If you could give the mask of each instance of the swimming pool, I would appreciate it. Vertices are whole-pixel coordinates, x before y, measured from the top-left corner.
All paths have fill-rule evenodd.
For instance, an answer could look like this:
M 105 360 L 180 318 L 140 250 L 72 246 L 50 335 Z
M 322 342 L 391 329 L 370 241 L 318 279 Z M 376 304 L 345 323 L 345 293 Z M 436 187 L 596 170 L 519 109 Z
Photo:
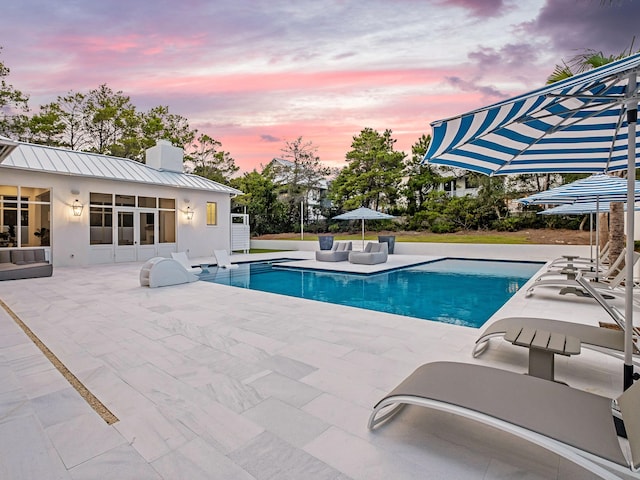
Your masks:
M 241 264 L 235 269 L 210 268 L 209 272 L 201 273 L 201 280 L 267 292 L 397 314 L 429 320 L 474 327 L 480 327 L 541 267 L 542 263 L 446 259 L 392 271 L 367 275 L 286 268 L 286 260 L 267 262 L 256 262 Z

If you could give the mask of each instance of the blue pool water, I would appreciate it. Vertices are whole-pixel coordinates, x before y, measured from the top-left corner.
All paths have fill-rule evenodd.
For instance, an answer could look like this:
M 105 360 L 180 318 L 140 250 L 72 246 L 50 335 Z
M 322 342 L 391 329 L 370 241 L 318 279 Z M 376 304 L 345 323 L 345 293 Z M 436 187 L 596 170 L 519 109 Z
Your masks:
M 286 262 L 260 262 L 239 264 L 239 268 L 230 270 L 211 267 L 210 272 L 201 274 L 202 280 L 255 290 L 397 314 L 424 319 L 475 327 L 480 327 L 541 267 L 540 263 L 447 259 L 384 273 L 361 275 L 286 268 Z

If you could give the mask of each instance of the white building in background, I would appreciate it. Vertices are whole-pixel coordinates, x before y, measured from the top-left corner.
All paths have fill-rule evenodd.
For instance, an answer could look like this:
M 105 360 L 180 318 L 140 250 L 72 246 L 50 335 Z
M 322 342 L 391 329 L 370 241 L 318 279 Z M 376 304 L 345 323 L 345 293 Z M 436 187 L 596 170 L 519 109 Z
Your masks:
M 146 151 L 146 164 L 127 159 L 12 141 L 0 136 L 0 248 L 29 248 L 45 246 L 54 266 L 84 265 L 117 262 L 144 261 L 157 256 L 170 256 L 171 252 L 186 251 L 189 257 L 211 256 L 214 250 L 232 250 L 230 205 L 232 197 L 243 192 L 199 176 L 183 173 L 183 150 L 162 140 Z

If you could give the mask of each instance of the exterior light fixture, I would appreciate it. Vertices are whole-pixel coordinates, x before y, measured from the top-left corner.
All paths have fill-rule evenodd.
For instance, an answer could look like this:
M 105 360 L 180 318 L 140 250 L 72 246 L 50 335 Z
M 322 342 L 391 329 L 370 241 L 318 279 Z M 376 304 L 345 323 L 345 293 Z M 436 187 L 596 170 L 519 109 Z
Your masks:
M 187 208 L 185 212 L 185 217 L 186 215 L 187 220 L 191 221 L 193 217 L 194 213 L 194 210 L 189 206 L 187 206 Z
M 72 203 L 72 208 L 73 216 L 81 216 L 83 210 L 83 206 L 77 199 Z

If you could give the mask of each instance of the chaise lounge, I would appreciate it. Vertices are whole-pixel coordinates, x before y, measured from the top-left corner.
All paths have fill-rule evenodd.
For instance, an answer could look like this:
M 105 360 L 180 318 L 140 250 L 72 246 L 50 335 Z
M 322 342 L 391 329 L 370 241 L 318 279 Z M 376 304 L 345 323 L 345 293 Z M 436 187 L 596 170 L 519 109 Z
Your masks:
M 377 243 L 369 242 L 366 246 L 363 252 L 351 252 L 348 258 L 350 263 L 357 264 L 371 265 L 385 263 L 388 258 L 388 243 Z
M 640 410 L 636 407 L 640 402 L 640 382 L 635 384 L 619 397 L 615 408 L 611 399 L 532 376 L 485 366 L 450 362 L 435 362 L 421 366 L 376 404 L 367 425 L 372 429 L 393 417 L 407 405 L 417 405 L 456 414 L 497 428 L 531 442 L 567 459 L 603 478 L 626 478 L 630 473 L 635 476 L 640 463 Z M 614 418 L 624 421 L 627 439 L 618 437 Z
M 613 306 L 608 303 L 598 290 L 594 288 L 589 280 L 579 275 L 576 279 L 576 284 L 584 291 L 586 296 L 593 298 L 607 313 L 620 329 L 613 329 L 560 320 L 534 317 L 509 317 L 497 320 L 488 326 L 477 339 L 472 353 L 473 357 L 478 357 L 488 349 L 491 338 L 498 337 L 504 337 L 509 329 L 517 327 L 540 329 L 578 338 L 582 346 L 611 356 L 616 358 L 623 359 L 624 347 L 624 334 L 625 320 L 624 315 Z M 637 336 L 634 340 L 634 349 L 638 351 Z M 634 358 L 634 364 L 640 366 L 640 362 Z
M 335 242 L 333 245 L 331 250 L 324 250 L 316 251 L 315 254 L 316 261 L 327 262 L 334 262 L 345 261 L 349 259 L 349 255 L 352 249 L 352 242 Z

